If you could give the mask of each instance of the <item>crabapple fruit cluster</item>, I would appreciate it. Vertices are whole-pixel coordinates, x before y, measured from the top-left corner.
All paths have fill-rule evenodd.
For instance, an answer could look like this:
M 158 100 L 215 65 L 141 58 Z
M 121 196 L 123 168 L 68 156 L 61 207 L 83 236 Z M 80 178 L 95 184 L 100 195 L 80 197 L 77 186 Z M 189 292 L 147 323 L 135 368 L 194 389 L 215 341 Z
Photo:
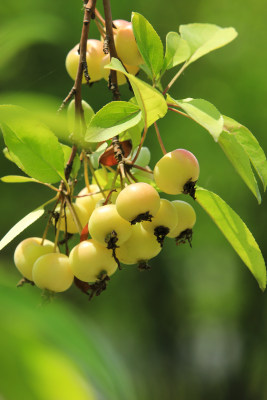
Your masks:
M 139 65 L 143 63 L 143 61 L 137 46 L 134 35 L 131 22 L 123 20 L 114 20 L 113 23 L 114 27 L 113 32 L 115 45 L 118 56 L 128 73 L 135 75 L 139 72 Z M 91 82 L 95 82 L 102 79 L 109 80 L 109 70 L 104 68 L 110 61 L 110 55 L 104 53 L 104 40 L 87 39 L 86 59 L 88 74 Z M 66 60 L 66 68 L 68 73 L 73 80 L 75 80 L 80 60 L 79 45 L 78 43 L 67 55 Z M 127 81 L 123 73 L 119 72 L 117 74 L 117 79 L 118 85 L 124 85 Z M 86 83 L 86 78 L 84 75 L 81 83 Z
M 24 240 L 17 246 L 14 256 L 14 261 L 16 266 L 26 280 L 34 282 L 37 287 L 54 292 L 63 292 L 71 286 L 74 279 L 87 283 L 98 290 L 101 286 L 119 268 L 121 263 L 127 265 L 138 264 L 140 269 L 149 269 L 148 261 L 157 256 L 161 252 L 166 237 L 175 239 L 177 244 L 188 242 L 191 246 L 192 229 L 196 221 L 196 215 L 192 205 L 182 200 L 175 200 L 171 201 L 160 197 L 158 191 L 164 192 L 168 194 L 190 194 L 194 198 L 194 187 L 199 175 L 199 166 L 196 157 L 189 151 L 182 149 L 177 149 L 164 155 L 156 164 L 154 171 L 155 186 L 144 182 L 139 182 L 127 184 L 115 191 L 106 189 L 100 191 L 98 185 L 92 184 L 82 189 L 76 197 L 76 201 L 70 207 L 63 210 L 56 208 L 59 215 L 54 222 L 58 229 L 73 234 L 78 233 L 77 220 L 83 228 L 88 226 L 89 240 L 88 235 L 72 248 L 68 256 L 60 252 L 57 244 L 45 239 L 33 237 Z M 146 161 L 150 158 L 144 150 Z

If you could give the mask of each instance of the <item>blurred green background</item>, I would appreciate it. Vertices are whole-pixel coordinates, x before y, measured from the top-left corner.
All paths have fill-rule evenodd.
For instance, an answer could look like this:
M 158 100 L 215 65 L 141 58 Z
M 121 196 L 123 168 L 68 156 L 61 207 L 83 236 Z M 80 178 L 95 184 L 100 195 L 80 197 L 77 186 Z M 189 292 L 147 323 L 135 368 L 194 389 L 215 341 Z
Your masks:
M 89 303 L 84 295 L 75 289 L 56 297 L 52 303 L 45 305 L 36 287 L 15 288 L 20 277 L 14 266 L 12 257 L 15 247 L 23 238 L 40 235 L 44 225 L 44 220 L 34 224 L 2 251 L 0 260 L 0 400 L 95 400 L 219 399 L 267 399 L 267 301 L 253 277 L 209 218 L 196 203 L 197 223 L 195 227 L 192 250 L 188 245 L 177 248 L 171 240 L 167 242 L 161 254 L 151 262 L 152 271 L 140 273 L 135 267 L 125 268 L 114 275 L 106 292 Z M 145 16 L 158 31 L 164 42 L 167 32 L 177 30 L 179 25 L 194 22 L 214 23 L 223 27 L 234 26 L 239 34 L 238 38 L 230 45 L 207 56 L 193 64 L 174 85 L 170 93 L 177 98 L 193 97 L 206 99 L 215 104 L 222 113 L 235 119 L 250 128 L 267 152 L 266 74 L 267 56 L 267 6 L 265 0 L 255 0 L 246 4 L 242 0 L 220 2 L 211 0 L 128 2 L 112 0 L 113 19 L 130 19 L 131 11 L 137 11 Z M 44 101 L 56 109 L 73 84 L 65 70 L 64 63 L 67 52 L 79 41 L 82 17 L 82 2 L 58 0 L 54 2 L 27 0 L 16 2 L 1 0 L 0 12 L 0 103 L 25 103 L 34 95 L 36 106 L 41 107 Z M 217 193 L 233 207 L 250 227 L 267 260 L 266 225 L 266 194 L 260 207 L 208 133 L 193 122 L 182 117 L 170 114 L 158 123 L 167 150 L 186 147 L 196 155 L 201 167 L 200 185 Z M 1 210 L 0 238 L 4 235 L 14 223 L 51 196 L 47 189 L 29 184 L 1 184 L 0 206 Z M 96 111 L 112 98 L 104 81 L 102 81 L 84 90 L 84 97 Z M 146 143 L 152 150 L 152 167 L 162 154 L 151 130 Z M 0 155 L 1 175 L 18 173 L 17 168 Z M 93 24 L 90 29 L 92 37 L 99 38 L 96 28 Z M 125 99 L 130 97 L 126 87 L 121 91 Z M 173 74 L 172 69 L 166 78 L 165 85 Z

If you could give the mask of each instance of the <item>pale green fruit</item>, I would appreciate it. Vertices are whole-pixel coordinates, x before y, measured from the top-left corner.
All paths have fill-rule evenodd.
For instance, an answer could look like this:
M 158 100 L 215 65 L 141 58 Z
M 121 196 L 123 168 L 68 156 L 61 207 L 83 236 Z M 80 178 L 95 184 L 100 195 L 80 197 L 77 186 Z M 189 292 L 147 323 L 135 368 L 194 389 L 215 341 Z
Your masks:
M 76 204 L 81 207 L 85 208 L 88 214 L 88 219 L 90 217 L 98 202 L 103 199 L 103 197 L 102 193 L 98 193 L 99 191 L 99 187 L 95 184 L 91 184 L 90 187 L 90 192 L 88 191 L 87 187 L 83 188 L 78 194 L 78 196 L 84 196 L 82 197 L 77 197 L 76 200 Z M 90 193 L 95 193 L 95 194 L 90 195 Z
M 109 80 L 110 69 L 103 68 L 110 63 L 110 58 L 109 54 L 104 57 L 103 58 L 101 64 L 103 78 L 107 81 Z M 129 74 L 135 75 L 139 72 L 140 68 L 136 65 L 128 65 L 124 64 L 124 66 Z M 124 84 L 128 82 L 127 81 L 125 76 L 122 72 L 118 72 L 117 70 L 117 82 L 119 86 Z
M 184 186 L 189 182 L 193 183 L 197 181 L 199 176 L 199 165 L 197 160 L 195 156 L 190 152 L 186 150 L 182 149 L 177 149 L 173 151 L 168 153 L 161 158 L 157 163 L 154 169 L 154 178 L 156 183 L 160 190 L 168 194 L 179 194 L 184 192 L 185 190 Z
M 44 244 L 41 246 L 42 238 L 35 237 L 31 237 L 26 239 L 19 243 L 15 250 L 14 257 L 14 262 L 17 268 L 24 277 L 32 281 L 32 271 L 33 265 L 38 258 L 43 255 L 48 253 L 52 253 L 54 250 L 54 243 L 48 240 L 44 240 Z
M 117 249 L 116 254 L 120 262 L 125 264 L 130 265 L 150 260 L 152 258 L 158 255 L 161 250 L 161 247 L 155 236 L 143 228 L 140 223 L 133 226 L 132 234 L 129 240 L 124 243 Z
M 138 222 L 149 219 L 157 214 L 160 206 L 160 198 L 158 192 L 150 185 L 146 183 L 140 182 L 129 185 L 120 192 L 117 198 L 116 203 L 116 207 L 119 214 L 124 219 L 133 223 Z
M 131 22 L 127 24 L 123 25 L 116 30 L 114 30 L 114 39 L 115 45 L 119 59 L 125 64 L 130 65 L 139 65 L 144 63 L 144 62 L 138 48 L 134 35 Z
M 62 292 L 67 290 L 72 285 L 74 277 L 71 269 L 69 259 L 66 255 L 58 253 L 52 253 L 41 256 L 34 262 L 32 274 L 35 285 L 41 289 L 46 289 L 55 292 Z
M 118 213 L 114 204 L 110 204 L 100 207 L 96 208 L 93 212 L 90 218 L 88 228 L 89 228 L 89 232 L 93 239 L 105 246 L 109 243 L 110 239 L 115 236 L 117 238 L 116 245 L 120 246 L 124 242 L 128 240 L 132 233 L 132 228 L 129 222 L 122 218 Z
M 175 206 L 178 216 L 178 224 L 166 235 L 171 238 L 175 238 L 177 237 L 183 232 L 189 229 L 192 230 L 193 226 L 195 225 L 196 219 L 196 214 L 193 207 L 188 203 L 184 201 L 176 200 L 171 203 Z
M 117 264 L 112 256 L 112 252 L 105 247 L 94 240 L 90 239 L 82 242 L 75 246 L 72 250 L 70 254 L 70 264 L 74 275 L 79 279 L 85 282 L 94 282 L 99 279 L 102 275 L 106 275 L 110 276 L 115 272 L 117 268 Z
M 73 217 L 68 206 L 66 204 L 65 210 L 66 218 L 64 215 L 64 211 L 63 211 L 61 219 L 60 229 L 61 231 L 65 231 L 65 217 L 67 221 L 67 232 L 72 234 L 77 233 L 78 233 L 78 230 L 73 218 Z M 72 205 L 80 222 L 81 222 L 81 226 L 84 227 L 88 222 L 88 213 L 86 209 L 80 205 L 73 203 L 72 204 Z M 53 224 L 55 224 L 54 217 L 53 219 Z M 57 208 L 56 211 L 59 212 L 59 208 Z
M 104 55 L 103 50 L 103 44 L 100 40 L 90 39 L 87 42 L 87 46 L 86 59 L 89 77 L 90 77 L 90 82 L 94 82 L 99 80 L 103 78 L 102 71 L 100 67 L 102 59 Z M 79 48 L 79 44 L 77 44 L 68 54 L 66 58 L 66 67 L 67 71 L 72 79 L 75 81 L 76 77 L 79 64 L 80 56 L 78 52 Z M 87 83 L 83 74 L 83 76 L 82 83 Z
M 151 155 L 149 148 L 145 147 L 142 147 L 135 163 L 137 165 L 142 167 L 146 167 L 150 163 Z M 137 149 L 133 152 L 132 159 L 135 157 L 137 150 Z
M 167 234 L 177 225 L 178 221 L 178 217 L 176 209 L 174 205 L 169 201 L 165 199 L 160 199 L 160 207 L 158 212 L 151 222 L 145 221 L 141 223 L 144 229 L 153 234 L 158 238 L 159 243 L 163 244 L 164 239 Z

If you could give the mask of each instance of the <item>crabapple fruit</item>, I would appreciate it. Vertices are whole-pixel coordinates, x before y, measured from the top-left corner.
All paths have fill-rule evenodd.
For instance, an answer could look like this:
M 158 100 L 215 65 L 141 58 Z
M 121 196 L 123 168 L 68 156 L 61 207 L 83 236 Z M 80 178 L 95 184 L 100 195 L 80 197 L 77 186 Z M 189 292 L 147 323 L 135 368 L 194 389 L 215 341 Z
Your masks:
M 41 289 L 46 289 L 55 292 L 62 292 L 67 290 L 71 286 L 73 282 L 74 276 L 71 269 L 69 259 L 65 254 L 57 253 L 49 253 L 51 254 L 46 254 L 38 258 L 35 262 L 33 266 L 32 274 L 33 278 L 33 282 Z
M 142 182 L 137 182 L 139 183 L 130 184 L 120 192 L 117 198 L 116 203 L 116 207 L 118 212 L 121 217 L 133 224 L 146 220 L 147 221 L 151 221 L 151 218 L 156 215 L 160 207 L 160 197 L 157 191 L 150 185 L 146 183 Z
M 128 240 L 132 233 L 132 228 L 128 221 L 122 218 L 118 213 L 114 204 L 109 204 L 96 208 L 93 212 L 89 220 L 88 228 L 92 238 L 98 242 L 103 245 L 110 245 L 115 244 L 119 246 L 124 242 Z
M 165 237 L 178 223 L 178 215 L 175 206 L 169 201 L 165 199 L 160 199 L 160 207 L 158 212 L 151 222 L 146 221 L 141 223 L 144 229 L 153 234 L 157 237 L 159 243 L 162 245 Z
M 156 183 L 160 190 L 168 194 L 172 194 L 189 193 L 194 197 L 194 191 L 192 191 L 194 187 L 195 183 L 198 179 L 199 175 L 199 166 L 198 162 L 196 158 L 191 152 L 184 149 L 177 149 L 164 155 L 157 163 L 154 169 L 154 178 Z
M 90 78 L 90 82 L 94 82 L 99 80 L 103 78 L 102 71 L 100 67 L 103 56 L 103 44 L 101 41 L 94 39 L 88 39 L 87 42 L 86 60 L 87 64 L 88 72 Z M 68 73 L 73 80 L 77 79 L 76 78 L 77 72 L 80 60 L 79 47 L 78 43 L 68 54 L 66 58 L 66 68 Z M 86 83 L 85 75 L 83 75 L 82 83 Z
M 65 218 L 67 222 L 67 232 L 73 234 L 78 232 L 78 229 L 68 206 L 66 205 L 65 209 L 65 213 L 64 215 L 64 210 L 61 217 L 60 229 L 61 231 L 65 231 Z M 83 227 L 87 224 L 88 220 L 88 211 L 82 206 L 72 202 L 72 206 L 80 222 L 82 227 Z M 55 224 L 55 221 L 53 217 L 53 224 Z M 59 208 L 57 208 L 56 211 L 59 212 Z
M 150 164 L 151 155 L 150 151 L 148 147 L 142 147 L 138 156 L 135 163 L 136 164 L 139 166 L 144 167 L 148 166 L 149 162 Z M 133 152 L 132 158 L 133 160 L 136 154 L 137 150 L 137 149 Z
M 115 272 L 118 266 L 111 253 L 108 249 L 93 239 L 88 239 L 90 240 L 83 241 L 74 247 L 71 252 L 69 257 L 70 259 L 70 265 L 74 275 L 79 279 L 85 282 L 94 282 L 99 279 L 102 275 L 106 275 L 110 276 Z
M 110 63 L 110 57 L 111 56 L 107 55 L 103 57 L 101 64 L 102 74 L 103 78 L 107 81 L 109 80 L 110 69 L 105 69 L 104 66 Z M 124 64 L 124 65 L 126 69 L 129 74 L 135 75 L 139 72 L 140 68 L 136 65 L 128 65 Z M 122 72 L 118 72 L 117 70 L 117 82 L 119 86 L 124 84 L 128 81 L 127 80 L 125 76 Z
M 81 197 L 77 197 L 76 202 L 77 205 L 82 207 L 85 208 L 88 214 L 88 219 L 89 219 L 98 202 L 99 201 L 103 199 L 103 197 L 102 193 L 99 193 L 99 189 L 98 185 L 94 184 L 91 184 L 90 187 L 90 192 L 89 192 L 87 187 L 83 188 L 78 194 L 78 196 L 83 196 Z M 96 193 L 94 194 L 89 195 L 91 194 L 90 193 Z
M 161 247 L 156 238 L 153 234 L 144 229 L 141 224 L 137 224 L 132 227 L 132 234 L 130 238 L 118 248 L 116 254 L 119 260 L 126 265 L 130 265 L 150 260 L 152 258 L 158 255 L 161 250 Z
M 142 57 L 140 53 L 135 39 L 131 22 L 125 23 L 121 23 L 116 25 L 116 21 L 113 22 L 118 29 L 114 29 L 114 40 L 117 53 L 119 58 L 124 64 L 131 65 L 139 65 L 143 63 Z
M 192 230 L 193 226 L 195 225 L 196 219 L 196 214 L 193 207 L 188 203 L 184 201 L 178 200 L 176 200 L 171 203 L 175 206 L 178 216 L 178 224 L 166 235 L 171 238 L 175 238 L 179 236 L 182 232 L 188 230 Z
M 31 237 L 26 239 L 19 243 L 15 250 L 14 257 L 14 262 L 17 268 L 24 277 L 32 281 L 32 271 L 33 265 L 37 259 L 41 256 L 45 254 L 54 252 L 54 243 L 50 241 L 45 239 L 42 245 L 42 238 L 35 237 Z

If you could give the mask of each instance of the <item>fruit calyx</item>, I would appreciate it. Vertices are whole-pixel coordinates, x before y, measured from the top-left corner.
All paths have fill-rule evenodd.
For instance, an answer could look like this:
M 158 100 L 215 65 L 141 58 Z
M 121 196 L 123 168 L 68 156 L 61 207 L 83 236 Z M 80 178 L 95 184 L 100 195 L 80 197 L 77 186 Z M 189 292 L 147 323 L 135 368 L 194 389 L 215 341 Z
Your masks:
M 157 226 L 154 230 L 154 234 L 156 237 L 159 244 L 163 247 L 164 240 L 166 236 L 170 231 L 170 229 L 164 226 Z
M 131 221 L 131 225 L 136 225 L 134 224 L 139 223 L 143 221 L 147 221 L 151 222 L 153 217 L 149 212 L 148 210 L 147 212 L 139 214 L 138 216 Z
M 183 194 L 188 194 L 195 200 L 196 200 L 195 193 L 196 189 L 195 186 L 197 181 L 192 181 L 192 178 L 189 179 L 191 180 L 188 180 L 185 184 L 183 188 Z
M 176 245 L 185 244 L 187 241 L 192 249 L 192 237 L 193 233 L 192 229 L 187 229 L 183 231 L 175 238 L 176 244 Z

